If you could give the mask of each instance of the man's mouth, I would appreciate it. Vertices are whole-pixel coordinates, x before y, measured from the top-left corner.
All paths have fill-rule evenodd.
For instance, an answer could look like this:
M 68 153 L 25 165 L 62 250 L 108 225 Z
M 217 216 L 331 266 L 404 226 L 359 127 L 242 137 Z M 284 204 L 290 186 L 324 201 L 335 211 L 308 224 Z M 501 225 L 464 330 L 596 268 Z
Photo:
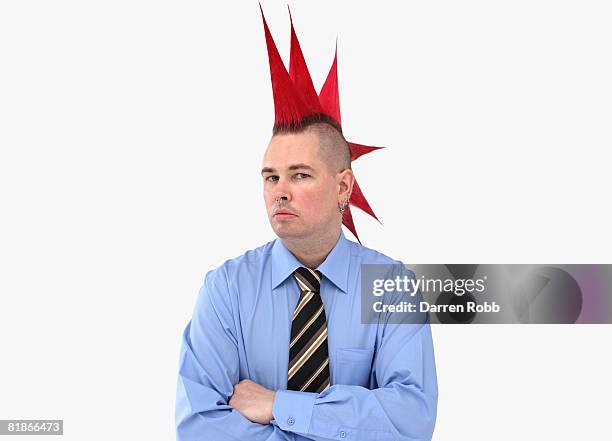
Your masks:
M 281 209 L 282 210 L 278 210 L 273 213 L 273 217 L 283 219 L 294 217 L 298 216 L 294 213 L 287 210 Z

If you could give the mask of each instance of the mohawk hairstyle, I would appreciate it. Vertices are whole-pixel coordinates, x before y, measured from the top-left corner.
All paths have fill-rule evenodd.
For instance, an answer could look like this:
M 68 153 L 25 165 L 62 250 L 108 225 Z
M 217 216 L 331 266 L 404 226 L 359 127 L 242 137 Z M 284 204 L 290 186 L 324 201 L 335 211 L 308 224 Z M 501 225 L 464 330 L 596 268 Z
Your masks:
M 343 135 L 342 128 L 334 119 L 323 113 L 316 113 L 302 118 L 300 121 L 296 122 L 275 124 L 273 128 L 273 135 L 284 133 L 293 133 L 302 131 L 311 125 L 318 123 L 324 123 L 328 124 L 338 131 L 339 133 Z
M 269 29 L 260 3 L 262 18 L 269 61 L 275 112 L 275 119 L 273 129 L 273 134 L 298 132 L 315 123 L 327 123 L 340 132 L 344 137 L 342 130 L 339 98 L 337 64 L 337 42 L 333 61 L 326 79 L 319 93 L 316 92 L 301 49 L 293 24 L 290 9 L 291 37 L 289 72 L 285 67 Z M 350 208 L 350 204 L 359 208 L 380 222 L 362 192 L 356 180 L 355 180 L 349 202 L 345 209 L 342 222 L 361 244 L 354 224 Z M 354 143 L 347 141 L 350 152 L 350 160 L 353 161 L 363 155 L 382 148 Z

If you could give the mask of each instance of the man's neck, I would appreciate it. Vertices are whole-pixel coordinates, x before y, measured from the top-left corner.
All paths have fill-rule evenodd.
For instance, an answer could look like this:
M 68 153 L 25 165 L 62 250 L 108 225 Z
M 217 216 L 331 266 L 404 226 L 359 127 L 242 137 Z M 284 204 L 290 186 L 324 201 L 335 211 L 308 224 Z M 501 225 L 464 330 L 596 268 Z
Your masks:
M 318 267 L 326 258 L 337 242 L 340 234 L 340 229 L 335 229 L 324 235 L 320 235 L 315 238 L 286 238 L 281 240 L 285 246 L 296 258 L 301 264 L 309 268 L 314 269 Z

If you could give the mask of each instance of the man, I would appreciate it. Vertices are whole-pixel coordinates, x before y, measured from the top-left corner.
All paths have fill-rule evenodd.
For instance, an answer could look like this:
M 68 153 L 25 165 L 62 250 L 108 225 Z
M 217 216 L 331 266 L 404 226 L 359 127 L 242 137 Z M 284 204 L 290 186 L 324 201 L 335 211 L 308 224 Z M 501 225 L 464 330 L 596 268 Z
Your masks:
M 337 94 L 337 87 L 324 87 L 316 102 L 305 104 L 312 95 L 311 84 L 292 25 L 292 76 L 285 72 L 264 20 L 275 100 L 276 117 L 274 133 L 263 158 L 262 175 L 267 216 L 278 239 L 229 261 L 207 274 L 196 303 L 194 314 L 183 334 L 176 407 L 177 440 L 191 440 L 400 440 L 431 439 L 436 418 L 437 386 L 433 348 L 429 324 L 392 324 L 384 314 L 373 324 L 361 324 L 361 264 L 399 264 L 392 259 L 346 239 L 341 229 L 356 182 L 350 166 L 352 150 L 342 134 L 337 99 L 325 101 L 324 90 Z M 305 81 L 307 93 L 295 86 Z M 329 77 L 334 84 L 335 60 Z M 321 104 L 334 101 L 336 109 Z

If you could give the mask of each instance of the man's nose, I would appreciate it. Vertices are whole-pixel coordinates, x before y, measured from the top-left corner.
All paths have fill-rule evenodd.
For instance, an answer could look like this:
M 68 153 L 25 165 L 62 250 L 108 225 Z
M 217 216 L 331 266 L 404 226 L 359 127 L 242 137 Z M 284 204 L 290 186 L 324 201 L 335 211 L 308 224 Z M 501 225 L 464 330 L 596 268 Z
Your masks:
M 284 202 L 289 202 L 290 200 L 289 194 L 287 193 L 280 192 L 276 192 L 274 196 L 274 202 L 278 204 Z
M 282 179 L 280 179 L 275 187 L 275 191 L 274 195 L 275 201 L 279 201 L 282 200 L 283 202 L 287 202 L 291 200 L 291 194 L 286 182 Z

